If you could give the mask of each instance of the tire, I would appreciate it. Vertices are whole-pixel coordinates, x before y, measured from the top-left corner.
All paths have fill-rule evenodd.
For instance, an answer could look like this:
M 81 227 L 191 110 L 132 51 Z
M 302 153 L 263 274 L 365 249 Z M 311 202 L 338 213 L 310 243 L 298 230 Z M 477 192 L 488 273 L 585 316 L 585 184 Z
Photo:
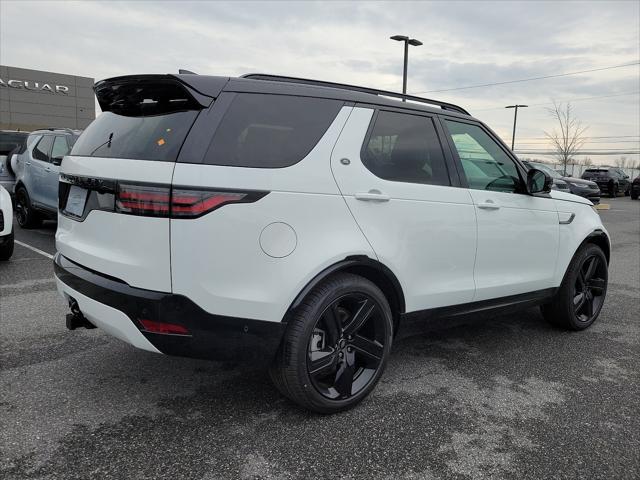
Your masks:
M 627 187 L 624 192 L 624 196 L 629 196 L 630 194 L 630 187 Z
M 6 261 L 10 259 L 13 253 L 14 249 L 14 236 L 13 232 L 5 237 L 0 239 L 0 261 Z
M 593 244 L 584 244 L 576 253 L 570 263 L 560 288 L 551 302 L 540 309 L 545 319 L 555 325 L 570 330 L 584 330 L 594 323 L 599 314 L 605 299 L 608 281 L 607 260 L 601 248 Z
M 35 211 L 32 207 L 28 193 L 24 187 L 19 187 L 16 191 L 16 220 L 19 226 L 26 229 L 35 228 L 41 225 L 42 219 L 38 212 Z
M 633 200 L 637 200 L 638 198 L 638 193 L 633 191 L 633 189 L 630 193 L 630 198 Z
M 284 338 L 269 372 L 273 383 L 282 394 L 306 409 L 319 413 L 330 414 L 351 408 L 360 402 L 374 389 L 384 370 L 390 354 L 393 335 L 392 313 L 386 298 L 377 286 L 363 277 L 346 273 L 339 273 L 322 282 L 306 296 L 300 306 L 290 313 Z
M 610 197 L 612 198 L 616 198 L 618 195 L 619 188 L 618 184 L 611 184 L 610 187 Z

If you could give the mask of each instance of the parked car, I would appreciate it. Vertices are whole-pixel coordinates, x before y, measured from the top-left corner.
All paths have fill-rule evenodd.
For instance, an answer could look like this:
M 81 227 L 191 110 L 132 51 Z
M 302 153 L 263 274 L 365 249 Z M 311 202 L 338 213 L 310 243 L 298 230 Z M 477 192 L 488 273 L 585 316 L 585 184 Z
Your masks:
M 524 162 L 529 168 L 536 168 L 544 171 L 554 178 L 554 185 L 558 182 L 562 182 L 557 189 L 567 191 L 573 194 L 581 196 L 588 199 L 594 204 L 599 204 L 600 200 L 600 190 L 597 184 L 594 182 L 571 177 L 562 177 L 557 171 L 542 163 L 525 161 Z
M 636 200 L 637 200 L 640 194 L 640 175 L 633 180 L 631 187 L 630 192 L 631 199 Z
M 493 131 L 462 108 L 449 103 L 342 84 L 264 75 L 231 78 L 183 74 L 126 76 L 99 81 L 94 89 L 103 113 L 84 131 L 60 167 L 60 210 L 54 263 L 57 287 L 71 308 L 66 320 L 69 329 L 95 326 L 133 345 L 152 352 L 203 358 L 260 360 L 281 393 L 312 411 L 328 413 L 352 407 L 372 391 L 384 370 L 395 337 L 440 317 L 539 305 L 546 320 L 572 330 L 586 329 L 597 319 L 606 294 L 610 242 L 600 218 L 589 201 L 551 188 L 552 178 L 541 170 L 527 169 Z
M 6 261 L 12 256 L 14 248 L 14 236 L 12 227 L 13 213 L 12 203 L 10 195 L 6 189 L 0 184 L 0 261 Z
M 629 176 L 620 169 L 615 167 L 599 167 L 595 168 L 588 168 L 582 175 L 582 179 L 594 181 L 599 187 L 602 192 L 607 192 L 612 197 L 616 197 L 619 193 L 623 193 L 625 195 L 629 195 L 631 184 Z
M 27 140 L 25 147 L 21 153 L 15 156 L 12 160 L 16 175 L 15 191 L 16 203 L 16 220 L 21 228 L 32 228 L 40 225 L 43 219 L 57 219 L 58 199 L 58 186 L 59 166 L 63 157 L 67 155 L 81 132 L 68 129 L 52 129 L 32 131 Z
M 20 152 L 24 148 L 28 134 L 27 132 L 4 130 L 0 130 L 0 186 L 4 187 L 11 195 L 14 189 L 15 177 L 13 169 L 11 165 L 11 158 L 12 154 Z
M 558 172 L 547 165 L 542 163 L 526 161 L 522 161 L 528 169 L 536 168 L 535 169 L 541 170 L 548 174 L 553 180 L 552 189 L 563 191 L 570 193 L 570 190 L 567 182 L 563 180 L 561 176 Z

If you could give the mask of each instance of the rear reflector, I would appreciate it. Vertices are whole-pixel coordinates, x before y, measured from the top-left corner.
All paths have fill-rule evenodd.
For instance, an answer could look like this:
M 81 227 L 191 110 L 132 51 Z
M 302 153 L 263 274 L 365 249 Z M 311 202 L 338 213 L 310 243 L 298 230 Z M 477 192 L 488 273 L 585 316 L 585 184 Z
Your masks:
M 181 325 L 161 322 L 154 321 L 146 319 L 139 319 L 139 321 L 146 331 L 154 333 L 166 334 L 189 335 L 189 332 L 187 328 Z

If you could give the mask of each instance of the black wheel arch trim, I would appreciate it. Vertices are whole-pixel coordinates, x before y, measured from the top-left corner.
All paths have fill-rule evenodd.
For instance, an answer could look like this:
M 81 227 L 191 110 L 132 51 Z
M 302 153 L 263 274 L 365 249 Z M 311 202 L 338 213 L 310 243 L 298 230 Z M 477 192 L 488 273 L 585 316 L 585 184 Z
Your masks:
M 605 255 L 606 260 L 608 265 L 610 261 L 611 245 L 610 239 L 608 235 L 601 229 L 596 229 L 588 235 L 581 243 L 579 247 L 575 250 L 577 251 L 580 247 L 586 243 L 593 243 L 601 247 Z
M 314 277 L 300 292 L 296 297 L 290 306 L 288 312 L 298 307 L 304 298 L 320 283 L 333 274 L 340 272 L 361 269 L 366 269 L 377 272 L 384 278 L 392 290 L 391 292 L 383 290 L 383 292 L 387 298 L 390 292 L 394 297 L 390 303 L 396 303 L 391 305 L 393 315 L 405 313 L 405 300 L 403 291 L 400 282 L 392 271 L 386 266 L 380 262 L 365 255 L 355 255 L 347 257 L 343 260 L 333 264 L 323 270 Z M 283 321 L 286 321 L 286 314 Z

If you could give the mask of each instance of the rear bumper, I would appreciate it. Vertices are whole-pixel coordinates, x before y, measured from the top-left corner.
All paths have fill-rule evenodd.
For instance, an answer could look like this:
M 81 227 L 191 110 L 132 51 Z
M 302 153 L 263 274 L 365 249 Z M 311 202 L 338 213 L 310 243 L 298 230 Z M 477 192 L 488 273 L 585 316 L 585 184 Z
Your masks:
M 54 268 L 59 291 L 68 300 L 70 296 L 75 299 L 86 318 L 99 328 L 139 348 L 171 355 L 218 360 L 232 360 L 262 362 L 273 358 L 280 344 L 286 325 L 282 323 L 222 316 L 206 312 L 185 296 L 135 288 L 117 279 L 105 276 L 80 266 L 58 253 L 54 258 Z M 188 335 L 156 333 L 145 331 L 139 319 L 182 325 L 189 331 Z

